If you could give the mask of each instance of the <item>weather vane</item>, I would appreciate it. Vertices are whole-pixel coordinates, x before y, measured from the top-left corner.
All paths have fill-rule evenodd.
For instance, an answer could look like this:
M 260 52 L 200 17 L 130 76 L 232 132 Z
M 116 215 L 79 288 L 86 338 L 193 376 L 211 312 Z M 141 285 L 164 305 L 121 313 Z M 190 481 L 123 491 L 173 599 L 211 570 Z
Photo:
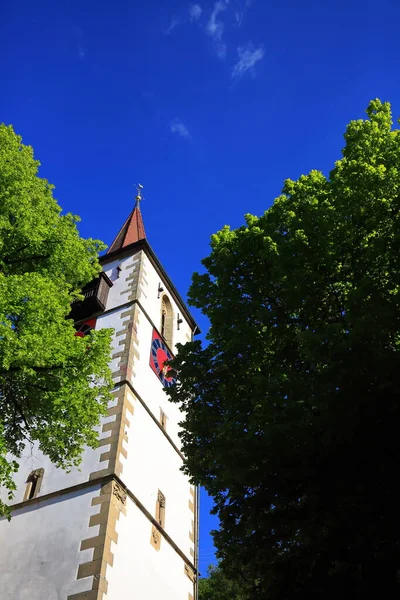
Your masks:
M 139 184 L 138 183 L 137 188 L 136 203 L 138 204 L 142 199 L 142 195 L 143 185 Z

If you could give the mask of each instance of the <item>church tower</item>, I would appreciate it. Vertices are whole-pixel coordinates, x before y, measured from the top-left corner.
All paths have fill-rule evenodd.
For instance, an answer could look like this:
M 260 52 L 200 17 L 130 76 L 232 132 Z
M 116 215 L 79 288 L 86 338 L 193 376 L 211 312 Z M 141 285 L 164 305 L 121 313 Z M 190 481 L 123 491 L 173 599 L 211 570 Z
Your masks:
M 78 335 L 84 336 L 91 328 L 110 328 L 114 330 L 111 366 L 114 380 L 113 399 L 99 429 L 100 444 L 96 450 L 86 448 L 80 468 L 67 473 L 57 468 L 37 449 L 26 449 L 15 478 L 17 489 L 13 503 L 11 521 L 0 521 L 0 589 L 3 600 L 195 600 L 197 587 L 197 491 L 180 469 L 183 461 L 178 434 L 182 416 L 177 406 L 169 402 L 163 388 L 174 383 L 163 364 L 174 352 L 176 344 L 191 340 L 198 327 L 147 241 L 141 213 L 139 191 L 134 208 L 105 255 L 101 259 L 103 274 L 83 290 L 85 299 L 73 305 L 72 312 Z

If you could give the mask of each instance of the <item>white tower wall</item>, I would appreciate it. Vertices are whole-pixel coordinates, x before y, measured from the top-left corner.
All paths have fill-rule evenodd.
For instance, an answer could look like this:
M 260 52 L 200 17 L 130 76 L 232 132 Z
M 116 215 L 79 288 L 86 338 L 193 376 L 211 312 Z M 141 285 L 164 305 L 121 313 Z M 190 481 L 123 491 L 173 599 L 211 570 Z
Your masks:
M 196 510 L 195 491 L 180 469 L 183 463 L 179 437 L 179 422 L 182 417 L 178 407 L 169 402 L 158 377 L 149 365 L 153 331 L 161 329 L 161 307 L 165 294 L 172 310 L 172 352 L 178 343 L 184 343 L 191 339 L 193 325 L 164 272 L 145 244 L 135 244 L 130 251 L 124 251 L 104 264 L 104 271 L 113 282 L 104 313 L 97 316 L 96 328 L 114 328 L 111 365 L 115 385 L 114 398 L 99 428 L 100 447 L 85 450 L 81 467 L 68 473 L 56 468 L 37 448 L 26 448 L 15 478 L 17 486 L 11 522 L 0 520 L 0 578 L 1 596 L 10 600 L 87 600 L 148 599 L 160 597 L 166 600 L 191 600 L 195 595 Z M 34 469 L 45 469 L 37 498 L 24 501 L 27 477 Z M 165 506 L 161 524 L 157 509 L 160 492 Z M 166 424 L 160 421 L 161 411 L 166 415 Z

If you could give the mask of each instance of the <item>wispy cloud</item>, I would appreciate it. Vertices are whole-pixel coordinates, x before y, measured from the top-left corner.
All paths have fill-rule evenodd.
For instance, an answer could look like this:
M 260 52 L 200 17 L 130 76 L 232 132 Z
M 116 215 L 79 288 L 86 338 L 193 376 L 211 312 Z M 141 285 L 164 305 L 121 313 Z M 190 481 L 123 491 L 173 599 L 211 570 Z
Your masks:
M 232 69 L 231 76 L 234 80 L 239 81 L 249 70 L 253 77 L 255 72 L 254 69 L 256 63 L 260 61 L 264 56 L 264 51 L 262 47 L 256 48 L 254 46 L 250 41 L 247 45 L 243 46 L 239 46 L 237 49 L 238 55 L 238 59 Z
M 165 35 L 169 35 L 182 21 L 179 17 L 173 17 L 170 22 L 169 26 L 168 27 L 164 32 Z
M 224 23 L 218 19 L 218 15 L 226 10 L 229 4 L 229 0 L 218 0 L 215 4 L 212 13 L 208 22 L 206 26 L 206 32 L 213 40 L 216 49 L 217 55 L 220 59 L 224 59 L 226 55 L 226 45 L 223 40 L 224 27 Z
M 186 17 L 176 16 L 172 17 L 169 26 L 164 30 L 164 35 L 170 35 L 178 25 L 186 24 L 189 21 L 193 23 L 198 22 L 203 12 L 202 7 L 198 4 L 191 4 L 188 10 L 189 18 L 186 14 Z
M 84 46 L 84 37 L 83 30 L 79 27 L 74 25 L 73 30 L 73 31 L 75 39 L 76 47 L 79 58 L 82 60 L 85 58 L 86 54 Z
M 170 123 L 170 132 L 178 135 L 184 138 L 189 140 L 191 137 L 188 129 L 184 123 L 183 123 L 180 119 L 176 118 Z
M 191 22 L 197 21 L 199 20 L 201 16 L 203 11 L 200 5 L 198 4 L 192 4 L 189 9 L 189 14 Z
M 237 26 L 240 27 L 242 24 L 246 13 L 249 8 L 253 2 L 253 0 L 246 0 L 243 2 L 240 0 L 236 0 L 234 7 L 234 13 Z

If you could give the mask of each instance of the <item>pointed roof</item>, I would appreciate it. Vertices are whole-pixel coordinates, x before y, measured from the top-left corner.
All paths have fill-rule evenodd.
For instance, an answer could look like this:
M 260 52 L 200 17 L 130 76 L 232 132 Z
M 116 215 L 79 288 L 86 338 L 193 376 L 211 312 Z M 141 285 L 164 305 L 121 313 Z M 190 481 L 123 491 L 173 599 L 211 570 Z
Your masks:
M 121 249 L 133 243 L 135 243 L 141 240 L 146 239 L 146 235 L 140 208 L 140 201 L 137 199 L 134 209 L 130 214 L 114 240 L 107 251 L 108 254 Z
M 143 221 L 140 208 L 141 194 L 143 187 L 139 183 L 135 206 L 107 251 L 106 254 L 99 258 L 100 264 L 105 265 L 109 262 L 118 258 L 122 258 L 140 250 L 144 250 L 148 258 L 171 294 L 180 309 L 185 316 L 194 334 L 201 332 L 184 302 L 177 291 L 151 247 L 146 237 Z

